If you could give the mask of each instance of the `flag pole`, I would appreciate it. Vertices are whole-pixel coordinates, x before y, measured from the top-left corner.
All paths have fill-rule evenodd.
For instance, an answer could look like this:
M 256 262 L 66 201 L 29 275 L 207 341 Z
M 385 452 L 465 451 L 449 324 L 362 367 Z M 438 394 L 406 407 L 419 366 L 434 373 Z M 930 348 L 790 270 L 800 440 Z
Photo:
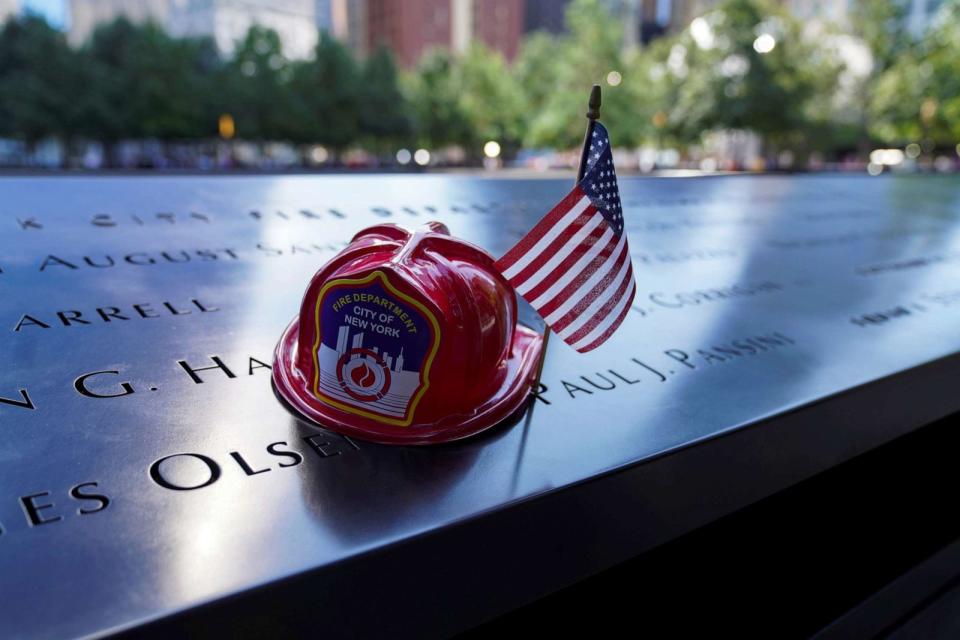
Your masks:
M 593 85 L 590 94 L 586 116 L 588 121 L 575 184 L 579 184 L 585 174 L 589 156 L 590 145 L 596 122 L 600 115 L 601 97 L 601 89 L 599 85 Z M 518 484 L 521 466 L 524 455 L 528 432 L 536 400 L 533 398 L 529 409 L 526 413 L 518 454 L 515 462 L 511 486 L 511 492 L 515 495 Z M 545 361 L 551 330 L 549 326 L 545 326 L 541 353 L 532 388 L 534 394 L 539 393 L 541 376 Z
M 588 120 L 576 181 L 577 185 L 583 178 L 587 167 L 590 144 L 596 121 L 600 117 L 601 95 L 601 86 L 596 84 L 591 89 L 586 116 Z
M 588 122 L 581 153 L 575 185 L 579 184 L 583 178 L 587 168 L 591 139 L 594 131 L 596 120 L 600 118 L 601 96 L 601 86 L 595 83 L 591 89 L 586 116 Z M 535 392 L 539 391 L 541 376 L 545 360 L 551 331 L 550 327 L 546 325 L 544 333 L 542 351 L 534 381 L 532 386 Z

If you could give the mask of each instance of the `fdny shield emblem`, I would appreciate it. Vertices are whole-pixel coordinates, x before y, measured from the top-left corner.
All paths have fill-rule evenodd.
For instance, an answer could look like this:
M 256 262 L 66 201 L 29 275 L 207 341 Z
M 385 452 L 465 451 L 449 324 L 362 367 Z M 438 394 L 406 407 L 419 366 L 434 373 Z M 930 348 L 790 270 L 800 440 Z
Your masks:
M 316 365 L 313 391 L 318 398 L 342 410 L 393 425 L 410 426 L 417 404 L 429 386 L 430 367 L 440 343 L 439 323 L 429 309 L 420 302 L 396 289 L 383 271 L 375 271 L 360 279 L 335 279 L 326 283 L 317 298 L 317 336 L 313 351 Z

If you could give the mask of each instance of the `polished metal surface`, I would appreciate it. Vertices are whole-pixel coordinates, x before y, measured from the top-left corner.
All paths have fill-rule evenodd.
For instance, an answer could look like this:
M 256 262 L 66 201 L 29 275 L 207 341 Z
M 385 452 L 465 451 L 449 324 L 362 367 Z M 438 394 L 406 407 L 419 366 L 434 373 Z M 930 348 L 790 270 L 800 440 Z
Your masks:
M 429 448 L 387 447 L 344 439 L 295 419 L 274 395 L 267 366 L 283 328 L 297 312 L 308 278 L 359 229 L 385 220 L 414 226 L 434 218 L 498 256 L 569 190 L 570 182 L 438 177 L 76 177 L 0 178 L 0 471 L 0 636 L 54 637 L 96 634 L 140 625 L 242 593 L 249 613 L 257 608 L 257 593 L 286 584 L 314 602 L 318 633 L 334 635 L 369 626 L 397 624 L 407 631 L 445 633 L 469 626 L 711 520 L 960 407 L 955 388 L 960 341 L 960 180 L 944 177 L 733 177 L 623 180 L 621 188 L 638 287 L 635 306 L 619 333 L 592 354 L 579 355 L 557 339 L 550 342 L 541 392 L 524 419 L 458 444 Z M 381 601 L 393 618 L 377 621 Z

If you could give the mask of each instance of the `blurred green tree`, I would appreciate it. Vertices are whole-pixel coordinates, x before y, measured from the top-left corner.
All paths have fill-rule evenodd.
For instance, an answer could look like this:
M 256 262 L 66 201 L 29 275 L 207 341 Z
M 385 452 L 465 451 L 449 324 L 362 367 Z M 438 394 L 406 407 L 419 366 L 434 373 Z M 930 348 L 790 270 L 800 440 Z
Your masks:
M 930 153 L 936 146 L 954 145 L 960 138 L 960 56 L 957 52 L 960 41 L 960 2 L 955 0 L 943 7 L 934 25 L 914 47 L 900 54 L 878 78 L 870 94 L 871 133 L 887 144 L 920 143 L 923 150 Z
M 469 48 L 459 62 L 456 75 L 456 84 L 459 88 L 459 109 L 469 123 L 469 135 L 466 141 L 468 155 L 474 158 L 482 157 L 481 149 L 486 142 L 492 140 L 500 144 L 505 153 L 512 153 L 519 146 L 523 125 L 523 96 L 521 91 L 502 56 L 479 44 L 475 44 Z
M 851 20 L 850 25 L 852 33 L 866 44 L 872 56 L 872 75 L 878 75 L 893 65 L 903 53 L 911 49 L 913 42 L 906 21 L 909 3 L 904 0 L 858 0 L 851 4 Z
M 524 128 L 528 129 L 527 124 L 537 114 L 542 112 L 556 89 L 557 76 L 561 61 L 561 47 L 560 40 L 552 34 L 544 32 L 536 32 L 524 38 L 512 71 L 521 90 L 523 101 Z
M 591 84 L 600 84 L 604 87 L 603 95 L 602 118 L 614 127 L 615 144 L 623 145 L 635 142 L 637 114 L 631 93 L 622 83 L 613 86 L 607 81 L 612 71 L 623 75 L 624 61 L 621 54 L 622 38 L 622 26 L 599 0 L 573 0 L 567 8 L 566 21 L 569 34 L 560 39 L 553 83 L 541 110 L 528 114 L 530 118 L 526 140 L 529 145 L 565 148 L 576 148 L 582 143 L 585 126 L 584 111 Z
M 674 87 L 666 92 L 672 99 L 666 110 L 666 126 L 679 140 L 697 141 L 703 132 L 726 129 L 751 131 L 762 137 L 769 156 L 776 149 L 803 146 L 805 133 L 811 123 L 811 107 L 817 95 L 832 92 L 840 68 L 835 62 L 817 54 L 815 43 L 805 41 L 800 32 L 799 24 L 785 12 L 762 0 L 725 0 L 713 11 L 699 17 L 662 52 L 667 55 L 660 62 L 659 71 Z
M 359 83 L 359 126 L 360 132 L 369 148 L 379 153 L 387 153 L 396 149 L 398 145 L 406 143 L 411 137 L 413 132 L 411 118 L 406 98 L 401 91 L 398 73 L 393 56 L 388 49 L 380 47 L 364 63 Z
M 31 14 L 8 20 L 0 31 L 0 136 L 22 139 L 31 151 L 40 140 L 56 136 L 69 141 L 83 132 L 85 118 L 90 105 L 85 99 L 91 89 L 86 75 L 87 65 L 78 65 L 75 54 L 68 46 L 62 33 L 52 28 L 43 18 Z
M 86 90 L 90 103 L 86 111 L 84 130 L 89 135 L 106 143 L 108 162 L 114 160 L 112 149 L 116 142 L 125 139 L 155 139 L 165 142 L 173 140 L 212 137 L 216 130 L 216 117 L 211 84 L 217 77 L 220 61 L 212 40 L 205 38 L 172 38 L 154 23 L 136 25 L 122 18 L 96 30 L 76 61 L 78 69 L 87 69 L 92 83 Z
M 413 73 L 407 75 L 405 79 L 414 117 L 417 143 L 430 148 L 438 148 L 450 145 L 461 145 L 468 148 L 472 140 L 471 125 L 468 115 L 464 111 L 460 98 L 459 74 L 456 73 L 455 60 L 447 50 L 437 49 L 425 54 Z
M 668 127 L 668 114 L 677 97 L 681 85 L 668 76 L 664 62 L 668 57 L 672 41 L 668 38 L 658 38 L 643 49 L 625 52 L 623 68 L 621 89 L 629 105 L 627 125 L 631 128 L 625 142 L 633 145 L 652 144 L 658 147 L 666 145 L 683 146 L 687 141 L 675 135 L 676 126 L 672 129 Z M 615 140 L 620 144 L 619 135 Z
M 474 160 L 481 158 L 483 145 L 491 139 L 499 143 L 505 154 L 513 153 L 520 142 L 523 129 L 524 94 L 502 56 L 476 43 L 460 57 L 456 57 L 446 50 L 436 49 L 425 55 L 416 69 L 406 77 L 406 85 L 415 119 L 418 144 L 432 148 L 454 145 L 461 147 Z
M 855 90 L 856 99 L 854 103 L 858 118 L 858 144 L 861 156 L 865 156 L 871 146 L 871 135 L 887 131 L 882 124 L 878 127 L 871 122 L 871 116 L 876 112 L 875 101 L 883 99 L 874 95 L 877 90 L 888 91 L 879 87 L 881 78 L 902 58 L 915 59 L 913 51 L 915 43 L 908 29 L 906 19 L 910 4 L 904 0 L 859 0 L 853 3 L 851 24 L 852 34 L 863 42 L 869 51 L 871 58 L 869 71 L 861 77 Z
M 218 111 L 232 115 L 236 124 L 237 137 L 258 141 L 294 139 L 299 138 L 299 132 L 293 128 L 300 123 L 294 97 L 287 89 L 296 68 L 284 57 L 279 35 L 273 30 L 258 26 L 252 26 L 238 43 L 233 56 L 221 71 L 217 84 L 219 89 Z
M 567 33 L 557 36 L 538 32 L 525 38 L 514 66 L 480 45 L 457 56 L 439 49 L 425 56 L 415 70 L 399 75 L 390 52 L 378 50 L 359 66 L 342 43 L 324 35 L 310 60 L 292 61 L 285 59 L 278 34 L 253 26 L 227 60 L 221 60 L 211 39 L 172 38 L 154 24 L 136 25 L 122 19 L 99 28 L 81 49 L 70 49 L 62 34 L 34 15 L 13 19 L 0 29 L 0 136 L 18 138 L 33 146 L 40 140 L 56 136 L 70 145 L 81 138 L 102 140 L 110 151 L 122 139 L 190 140 L 214 138 L 221 113 L 234 117 L 237 138 L 258 141 L 284 140 L 303 145 L 322 143 L 338 154 L 357 142 L 382 155 L 412 141 L 431 148 L 457 144 L 476 160 L 486 140 L 497 140 L 508 155 L 520 144 L 576 149 L 583 138 L 585 98 L 592 83 L 604 86 L 602 115 L 619 147 L 653 143 L 686 146 L 701 143 L 703 132 L 732 129 L 752 130 L 763 138 L 769 151 L 849 148 L 858 141 L 865 151 L 872 138 L 891 143 L 918 141 L 925 146 L 953 144 L 960 134 L 960 60 L 955 51 L 960 38 L 960 0 L 945 0 L 942 13 L 920 41 L 912 37 L 906 27 L 907 0 L 856 0 L 848 33 L 798 23 L 774 0 L 723 0 L 676 36 L 659 38 L 643 49 L 623 50 L 623 26 L 606 0 L 571 0 L 567 10 Z M 853 37 L 871 52 L 871 70 L 842 75 L 837 42 Z
M 338 153 L 359 140 L 360 132 L 360 99 L 359 72 L 356 64 L 349 52 L 343 45 L 328 35 L 324 33 L 318 42 L 313 59 L 296 64 L 292 80 L 292 93 L 298 106 L 298 117 L 305 130 L 299 139 L 322 144 Z
M 137 72 L 133 65 L 139 29 L 126 19 L 120 19 L 96 29 L 86 44 L 86 52 L 91 65 L 93 104 L 88 127 L 106 146 L 107 163 L 113 159 L 112 147 L 119 139 L 137 137 L 140 133 L 135 114 L 127 106 L 128 93 L 137 80 Z

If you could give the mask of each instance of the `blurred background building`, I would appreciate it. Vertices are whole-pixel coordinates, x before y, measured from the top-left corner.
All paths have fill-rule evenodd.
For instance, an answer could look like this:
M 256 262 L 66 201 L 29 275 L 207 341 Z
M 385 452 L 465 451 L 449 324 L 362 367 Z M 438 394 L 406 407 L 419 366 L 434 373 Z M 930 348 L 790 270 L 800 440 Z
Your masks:
M 850 19 L 856 3 L 867 0 L 776 0 L 800 20 L 817 20 L 844 27 L 850 26 Z M 716 6 L 720 0 L 656 0 L 660 3 L 672 6 L 669 11 L 671 15 L 670 26 L 672 30 L 684 29 L 694 18 Z M 917 35 L 926 29 L 945 0 L 902 0 L 906 6 L 907 24 L 912 34 Z M 633 0 L 623 0 L 628 3 Z
M 153 21 L 174 36 L 211 36 L 221 52 L 229 55 L 251 26 L 257 25 L 277 31 L 284 45 L 284 53 L 291 58 L 306 58 L 312 53 L 318 38 L 317 1 L 313 0 L 70 0 L 70 17 L 69 40 L 77 46 L 87 40 L 96 27 L 122 17 L 136 23 Z
M 409 68 L 416 64 L 424 53 L 431 48 L 444 48 L 459 53 L 465 52 L 472 42 L 478 41 L 510 60 L 516 56 L 524 28 L 524 0 L 359 0 L 351 4 L 364 4 L 367 18 L 367 31 L 366 38 L 368 47 L 385 46 L 393 52 L 402 66 Z
M 152 19 L 174 36 L 211 36 L 223 53 L 230 55 L 236 43 L 254 23 L 278 32 L 287 56 L 295 59 L 309 56 L 317 42 L 318 33 L 329 33 L 361 58 L 380 45 L 390 49 L 406 69 L 415 65 L 425 51 L 439 46 L 460 53 L 477 40 L 511 60 L 516 57 L 523 34 L 538 31 L 560 34 L 565 30 L 564 15 L 570 0 L 63 0 L 69 3 L 69 40 L 76 46 L 87 40 L 95 28 L 122 16 L 138 24 Z M 681 32 L 696 17 L 716 6 L 719 0 L 601 0 L 622 25 L 625 47 L 643 46 L 659 36 Z M 855 0 L 775 0 L 800 20 L 815 20 L 848 27 Z M 945 0 L 905 0 L 908 27 L 915 36 L 925 31 Z M 0 20 L 22 9 L 18 0 L 0 0 Z
M 564 16 L 569 0 L 526 0 L 524 10 L 524 28 L 526 32 L 541 30 L 556 34 L 562 33 L 565 28 Z
M 691 7 L 700 3 L 690 0 L 605 0 L 611 13 L 623 22 L 624 34 L 624 45 L 628 48 L 648 43 L 653 39 L 668 32 L 672 27 L 683 28 L 687 23 L 680 24 L 675 21 L 675 16 Z
M 167 0 L 70 0 L 70 25 L 68 36 L 71 43 L 76 46 L 83 44 L 98 26 L 122 17 L 126 18 L 135 23 L 151 21 L 165 27 L 169 27 L 168 19 L 172 2 Z
M 151 20 L 175 36 L 211 36 L 227 56 L 254 23 L 279 33 L 287 57 L 306 58 L 316 45 L 318 32 L 326 32 L 347 45 L 355 55 L 362 57 L 378 46 L 390 48 L 404 68 L 414 66 L 426 50 L 439 47 L 462 53 L 476 40 L 511 60 L 516 56 L 524 29 L 561 29 L 566 1 L 542 2 L 538 11 L 525 15 L 525 0 L 70 0 L 69 40 L 76 46 L 87 40 L 96 27 L 123 16 L 136 24 Z M 0 17 L 6 4 L 8 14 L 16 11 L 15 0 L 0 0 Z
M 320 32 L 329 34 L 343 43 L 359 58 L 366 56 L 369 52 L 368 16 L 366 0 L 317 0 L 316 7 L 317 25 Z
M 690 21 L 682 22 L 686 16 L 695 17 L 699 4 L 709 4 L 695 0 L 602 0 L 607 9 L 622 22 L 624 34 L 624 43 L 626 47 L 642 45 L 659 36 L 674 30 L 680 30 Z M 540 30 L 552 33 L 561 33 L 565 30 L 564 17 L 570 0 L 525 0 L 524 15 L 524 31 L 529 32 Z
M 391 50 L 404 68 L 411 68 L 431 48 L 444 48 L 461 53 L 477 40 L 512 61 L 517 55 L 523 34 L 538 31 L 564 33 L 564 15 L 570 0 L 69 0 L 69 39 L 75 46 L 85 41 L 96 27 L 122 16 L 138 24 L 151 19 L 175 36 L 211 36 L 227 56 L 254 23 L 279 33 L 287 56 L 295 59 L 308 57 L 317 43 L 318 33 L 327 33 L 343 43 L 360 59 L 381 45 Z M 680 32 L 696 17 L 716 6 L 718 0 L 601 0 L 607 8 L 622 24 L 625 47 L 643 46 L 659 36 Z M 848 26 L 854 0 L 777 0 L 798 18 Z M 908 26 L 915 35 L 924 31 L 944 0 L 906 0 Z M 17 0 L 0 0 L 0 19 L 19 10 Z
M 16 14 L 19 10 L 19 6 L 17 0 L 0 0 L 0 22 L 11 16 Z

